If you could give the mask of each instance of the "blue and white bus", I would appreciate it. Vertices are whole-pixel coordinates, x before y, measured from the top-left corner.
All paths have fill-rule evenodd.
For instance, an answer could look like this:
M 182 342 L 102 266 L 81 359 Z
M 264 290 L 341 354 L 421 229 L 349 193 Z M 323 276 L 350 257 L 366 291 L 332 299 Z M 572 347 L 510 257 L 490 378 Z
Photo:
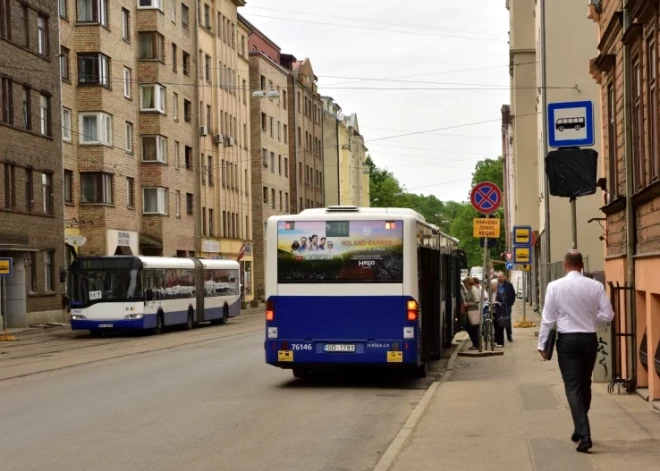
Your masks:
M 457 249 L 457 240 L 444 234 L 413 210 L 396 208 L 359 208 L 352 205 L 306 210 L 297 215 L 273 216 L 267 222 L 266 321 L 265 357 L 268 364 L 293 371 L 295 377 L 307 376 L 315 370 L 332 366 L 377 365 L 408 369 L 418 376 L 425 377 L 428 361 L 441 358 L 443 346 L 451 345 L 460 308 L 460 269 L 466 267 L 465 253 Z
M 103 257 L 80 257 L 71 264 L 69 290 L 72 330 L 89 330 L 92 335 L 111 330 L 136 330 L 147 329 L 161 334 L 166 326 L 184 325 L 189 329 L 200 323 L 224 324 L 228 319 L 240 315 L 240 277 L 239 263 L 231 260 L 214 260 L 187 258 L 130 256 L 107 256 Z

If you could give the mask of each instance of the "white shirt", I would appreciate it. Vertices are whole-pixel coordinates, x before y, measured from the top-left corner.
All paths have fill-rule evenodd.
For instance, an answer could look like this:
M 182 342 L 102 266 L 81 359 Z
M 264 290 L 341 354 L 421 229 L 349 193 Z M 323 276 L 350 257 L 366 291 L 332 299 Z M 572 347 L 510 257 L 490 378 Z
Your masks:
M 538 349 L 543 350 L 547 339 L 555 323 L 559 333 L 592 333 L 596 332 L 598 324 L 605 324 L 613 320 L 614 314 L 610 301 L 607 297 L 604 286 L 598 281 L 585 277 L 579 272 L 571 271 L 564 277 L 548 284 L 546 292 L 546 297 L 538 339 Z

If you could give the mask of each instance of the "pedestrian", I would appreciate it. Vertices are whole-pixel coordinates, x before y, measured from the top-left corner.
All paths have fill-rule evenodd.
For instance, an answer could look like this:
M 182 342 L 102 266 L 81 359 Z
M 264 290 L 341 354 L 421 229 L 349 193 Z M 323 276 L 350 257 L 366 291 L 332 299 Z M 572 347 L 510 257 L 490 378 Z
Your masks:
M 481 280 L 477 277 L 473 277 L 474 284 L 477 289 L 481 294 L 483 302 L 487 302 L 488 300 L 488 292 L 487 285 L 485 285 L 487 289 L 484 289 L 481 283 Z
M 500 270 L 497 274 L 498 288 L 498 298 L 501 298 L 506 310 L 507 316 L 506 332 L 508 341 L 513 343 L 512 334 L 512 308 L 516 299 L 516 293 L 513 284 L 507 280 L 503 272 Z
M 466 308 L 465 310 L 467 314 L 465 322 L 465 327 L 472 343 L 470 350 L 477 350 L 479 345 L 480 316 L 479 309 L 479 303 L 481 298 L 481 294 L 475 285 L 474 279 L 470 277 L 466 277 L 463 282 L 465 297 L 464 299 Z
M 493 304 L 492 308 L 494 335 L 495 344 L 497 348 L 504 348 L 504 335 L 507 323 L 506 316 L 507 316 L 506 305 L 503 295 L 501 295 L 497 279 L 492 279 L 491 284 L 492 300 Z
M 565 276 L 548 284 L 538 340 L 538 348 L 543 358 L 546 359 L 545 344 L 550 335 L 554 335 L 553 327 L 556 322 L 558 332 L 556 348 L 558 356 L 558 361 L 574 425 L 574 430 L 570 440 L 578 444 L 576 450 L 585 453 L 592 448 L 591 432 L 588 416 L 592 399 L 591 388 L 591 379 L 597 356 L 598 342 L 596 331 L 597 325 L 611 322 L 615 316 L 603 285 L 599 282 L 583 276 L 583 257 L 578 250 L 570 250 L 564 257 Z

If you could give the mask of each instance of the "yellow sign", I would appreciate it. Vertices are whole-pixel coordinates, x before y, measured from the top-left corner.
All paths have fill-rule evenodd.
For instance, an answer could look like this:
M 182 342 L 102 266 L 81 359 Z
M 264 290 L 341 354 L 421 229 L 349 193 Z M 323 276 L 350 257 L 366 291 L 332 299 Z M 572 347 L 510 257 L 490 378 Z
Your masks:
M 516 265 L 515 270 L 520 271 L 531 271 L 531 266 L 530 264 L 526 264 L 524 265 Z
M 278 361 L 281 362 L 293 362 L 293 351 L 287 350 L 279 350 L 278 353 Z
M 486 237 L 495 239 L 500 237 L 500 218 L 473 218 L 473 237 L 477 238 Z
M 401 351 L 388 351 L 387 354 L 387 362 L 397 362 L 399 363 L 403 361 L 403 352 Z
M 10 276 L 11 274 L 11 259 L 0 259 L 0 276 Z
M 530 247 L 514 247 L 514 263 L 520 265 L 529 264 L 531 256 L 530 253 Z
M 514 244 L 527 245 L 531 245 L 532 239 L 532 230 L 528 227 L 514 227 Z

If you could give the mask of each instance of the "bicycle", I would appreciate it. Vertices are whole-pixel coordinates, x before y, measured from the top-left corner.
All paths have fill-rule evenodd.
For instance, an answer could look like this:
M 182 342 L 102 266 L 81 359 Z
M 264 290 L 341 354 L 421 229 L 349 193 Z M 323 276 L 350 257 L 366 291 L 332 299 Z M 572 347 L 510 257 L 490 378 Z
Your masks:
M 495 351 L 495 346 L 494 325 L 493 320 L 491 317 L 490 306 L 491 302 L 493 304 L 493 315 L 495 316 L 498 310 L 504 309 L 504 304 L 498 301 L 492 301 L 490 302 L 486 301 L 483 306 L 483 316 L 482 335 L 484 339 L 484 345 L 488 348 L 490 342 L 490 349 Z

